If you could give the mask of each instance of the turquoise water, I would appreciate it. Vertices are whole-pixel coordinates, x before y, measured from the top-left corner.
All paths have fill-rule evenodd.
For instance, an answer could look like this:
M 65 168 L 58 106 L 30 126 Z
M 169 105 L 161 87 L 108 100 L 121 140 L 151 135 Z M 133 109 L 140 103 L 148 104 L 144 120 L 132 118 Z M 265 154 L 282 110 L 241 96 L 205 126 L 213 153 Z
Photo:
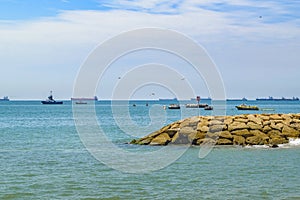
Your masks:
M 263 148 L 215 147 L 205 158 L 199 159 L 199 147 L 191 147 L 180 158 L 163 169 L 142 174 L 126 173 L 112 169 L 95 159 L 84 147 L 76 130 L 74 123 L 71 102 L 66 102 L 62 105 L 42 105 L 37 101 L 12 101 L 10 102 L 0 102 L 0 199 L 300 199 L 300 146 L 287 146 L 275 149 Z M 116 110 L 129 107 L 130 117 L 134 124 L 141 127 L 153 123 L 155 128 L 159 129 L 161 124 L 166 124 L 182 118 L 182 110 L 171 110 L 161 111 L 162 105 L 167 105 L 171 102 L 152 102 L 138 101 L 136 102 L 118 102 Z M 125 150 L 136 151 L 153 151 L 161 147 L 139 146 L 130 145 L 125 143 L 136 137 L 122 131 L 115 120 L 120 117 L 123 127 L 128 124 L 123 115 L 113 114 L 109 102 L 97 102 L 95 106 L 98 120 L 112 142 Z M 300 113 L 300 102 L 265 102 L 251 101 L 247 104 L 257 105 L 261 108 L 266 108 L 266 111 L 251 111 L 255 113 L 267 112 L 282 113 Z M 234 107 L 242 102 L 227 102 L 226 113 L 230 115 L 248 112 L 237 111 Z M 199 110 L 191 109 L 186 111 L 184 107 L 185 115 L 195 116 Z M 208 115 L 212 112 L 200 110 L 200 115 Z M 128 125 L 128 129 L 135 133 L 135 128 Z M 161 121 L 161 113 L 166 117 Z M 156 109 L 161 109 L 156 116 Z M 149 106 L 144 105 L 149 102 Z M 136 107 L 131 106 L 136 103 Z M 177 146 L 172 148 L 182 148 Z

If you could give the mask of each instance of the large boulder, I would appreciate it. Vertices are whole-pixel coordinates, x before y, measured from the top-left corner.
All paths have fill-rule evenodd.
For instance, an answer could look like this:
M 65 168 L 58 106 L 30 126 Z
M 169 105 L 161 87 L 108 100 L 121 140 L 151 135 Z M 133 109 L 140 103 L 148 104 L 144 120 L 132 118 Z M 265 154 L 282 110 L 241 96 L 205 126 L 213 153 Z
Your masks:
M 240 130 L 232 131 L 231 134 L 234 135 L 243 136 L 245 138 L 253 136 L 253 132 L 252 134 L 248 129 L 244 129 Z
M 234 137 L 233 140 L 233 144 L 236 145 L 245 145 L 245 138 L 241 136 L 236 135 L 232 136 Z
M 264 127 L 260 124 L 255 123 L 251 121 L 247 123 L 247 127 L 248 125 L 249 129 L 256 130 L 262 130 L 263 128 Z
M 230 139 L 234 138 L 233 137 L 232 134 L 228 131 L 223 131 L 219 133 L 219 138 Z
M 164 133 L 159 135 L 153 139 L 152 140 L 150 143 L 150 145 L 164 145 L 168 144 L 171 140 L 171 139 L 167 133 Z
M 290 138 L 295 138 L 299 137 L 299 131 L 298 131 L 293 128 L 286 125 L 284 125 L 282 131 L 282 136 Z
M 247 137 L 246 140 L 246 144 L 253 145 L 262 145 L 264 144 L 264 140 L 259 136 L 257 135 L 255 136 Z
M 228 125 L 228 131 L 232 131 L 246 129 L 250 128 L 245 124 L 247 123 L 242 122 L 238 122 L 234 121 L 233 123 Z
M 269 144 L 272 146 L 280 144 L 284 144 L 289 142 L 286 138 L 278 136 L 277 137 L 273 137 L 272 140 L 271 138 Z

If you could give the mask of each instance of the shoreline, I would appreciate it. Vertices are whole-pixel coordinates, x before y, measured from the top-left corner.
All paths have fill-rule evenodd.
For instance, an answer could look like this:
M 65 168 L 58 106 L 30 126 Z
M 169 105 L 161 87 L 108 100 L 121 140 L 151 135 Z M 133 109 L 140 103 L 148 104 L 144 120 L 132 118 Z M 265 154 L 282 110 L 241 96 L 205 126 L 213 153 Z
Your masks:
M 165 126 L 160 129 L 141 138 L 132 140 L 130 143 L 140 145 L 157 145 L 162 146 L 170 144 L 188 144 L 197 146 L 202 144 L 217 145 L 231 145 L 246 146 L 265 145 L 271 147 L 278 147 L 283 144 L 288 144 L 293 139 L 300 139 L 300 114 L 241 114 L 243 115 L 225 116 L 196 116 L 180 120 Z

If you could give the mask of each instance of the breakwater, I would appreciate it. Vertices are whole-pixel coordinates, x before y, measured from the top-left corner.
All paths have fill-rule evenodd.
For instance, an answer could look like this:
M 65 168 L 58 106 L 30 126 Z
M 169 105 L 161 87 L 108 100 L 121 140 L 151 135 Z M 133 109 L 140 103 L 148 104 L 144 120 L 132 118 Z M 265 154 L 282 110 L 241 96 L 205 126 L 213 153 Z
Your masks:
M 199 145 L 203 143 L 210 143 L 218 145 L 268 145 L 274 147 L 280 144 L 288 143 L 290 138 L 299 138 L 300 134 L 300 114 L 242 114 L 244 115 L 226 116 L 197 116 L 177 121 L 162 128 L 140 139 L 135 139 L 130 142 L 131 144 L 148 145 L 188 144 Z

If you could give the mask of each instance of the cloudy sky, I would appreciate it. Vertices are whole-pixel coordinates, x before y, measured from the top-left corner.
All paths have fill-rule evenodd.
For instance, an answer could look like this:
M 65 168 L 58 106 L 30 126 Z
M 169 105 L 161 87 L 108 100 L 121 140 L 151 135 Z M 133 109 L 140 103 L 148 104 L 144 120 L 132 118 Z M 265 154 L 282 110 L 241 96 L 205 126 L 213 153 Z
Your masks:
M 185 35 L 204 47 L 209 55 L 216 65 L 222 78 L 228 99 L 245 97 L 250 98 L 271 96 L 278 97 L 284 97 L 300 96 L 300 86 L 299 82 L 300 72 L 300 2 L 293 0 L 225 0 L 221 1 L 211 0 L 176 0 L 172 1 L 156 0 L 103 0 L 0 0 L 0 96 L 8 95 L 12 99 L 44 99 L 52 89 L 57 99 L 68 99 L 72 96 L 74 83 L 81 66 L 91 52 L 101 43 L 121 33 L 135 29 L 153 27 L 177 31 Z M 151 62 L 160 63 L 162 57 L 169 57 L 161 53 L 146 51 L 128 57 L 111 66 L 99 87 L 95 94 L 101 99 L 111 98 L 111 91 L 117 82 L 125 76 L 125 72 L 138 65 Z M 193 73 L 185 67 L 179 68 L 180 61 L 175 63 L 176 59 L 167 64 L 175 68 L 183 76 L 182 81 L 189 81 L 196 93 L 202 96 L 210 96 L 203 80 L 194 77 Z M 173 97 L 164 89 L 150 85 L 134 92 L 134 98 L 146 98 Z M 137 57 L 140 61 L 136 62 Z

